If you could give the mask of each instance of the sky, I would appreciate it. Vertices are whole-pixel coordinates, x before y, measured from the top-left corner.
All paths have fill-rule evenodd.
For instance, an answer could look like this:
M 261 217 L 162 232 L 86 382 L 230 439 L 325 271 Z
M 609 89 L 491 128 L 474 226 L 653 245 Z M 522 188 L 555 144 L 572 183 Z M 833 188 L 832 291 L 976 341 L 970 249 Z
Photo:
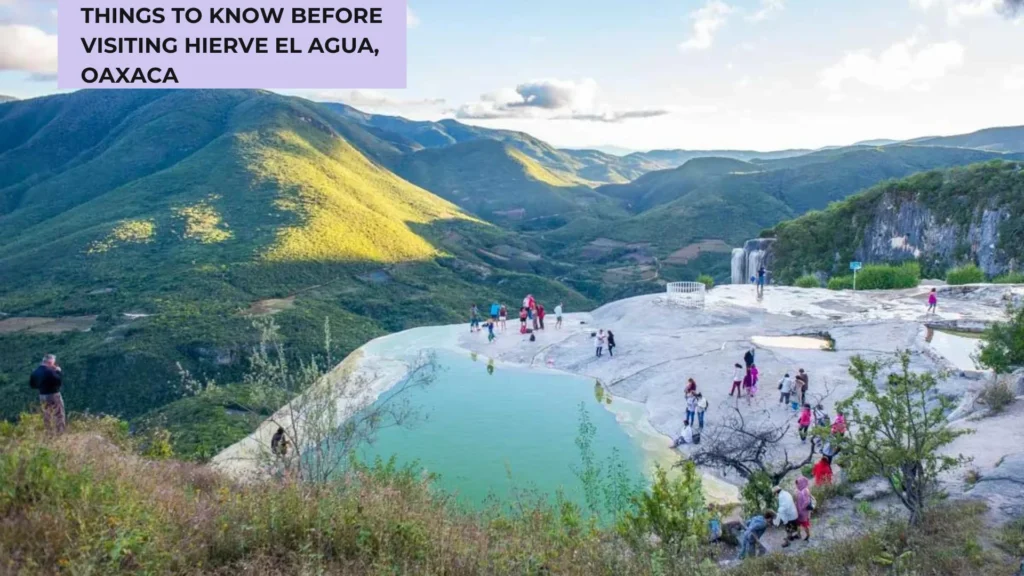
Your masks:
M 773 150 L 841 145 L 869 139 L 897 139 L 962 133 L 993 126 L 1024 125 L 1024 0 L 644 0 L 521 0 L 511 3 L 458 0 L 410 0 L 408 12 L 408 80 L 406 90 L 292 90 L 284 92 L 313 99 L 345 102 L 365 111 L 421 119 L 455 118 L 475 125 L 524 131 L 561 147 L 613 146 L 633 150 L 664 148 Z M 0 0 L 0 94 L 27 98 L 56 92 L 56 0 Z

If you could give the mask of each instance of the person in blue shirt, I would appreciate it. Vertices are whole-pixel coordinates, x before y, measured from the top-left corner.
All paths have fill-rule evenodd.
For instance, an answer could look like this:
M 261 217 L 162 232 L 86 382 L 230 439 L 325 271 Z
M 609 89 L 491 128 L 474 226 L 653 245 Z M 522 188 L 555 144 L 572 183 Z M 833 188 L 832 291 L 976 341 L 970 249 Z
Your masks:
M 769 526 L 776 516 L 775 512 L 771 510 L 766 510 L 763 515 L 753 516 L 747 523 L 744 531 L 740 539 L 740 551 L 737 559 L 742 560 L 749 554 L 756 554 L 759 541 Z
M 498 320 L 501 305 L 495 302 L 490 305 L 490 317 L 493 322 L 497 322 Z
M 766 270 L 763 265 L 758 268 L 757 274 L 757 289 L 759 295 L 763 295 L 763 292 L 766 279 Z

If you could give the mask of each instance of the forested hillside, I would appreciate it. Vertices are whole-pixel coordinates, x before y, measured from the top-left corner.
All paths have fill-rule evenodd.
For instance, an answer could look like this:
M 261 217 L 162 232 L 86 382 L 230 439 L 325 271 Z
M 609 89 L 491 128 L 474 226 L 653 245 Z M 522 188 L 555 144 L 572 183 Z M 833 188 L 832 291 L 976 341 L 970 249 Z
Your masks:
M 533 247 L 524 240 L 471 216 L 454 205 L 402 179 L 366 157 L 353 143 L 380 145 L 381 140 L 310 102 L 257 91 L 81 92 L 0 106 L 0 324 L 2 417 L 12 417 L 33 402 L 23 381 L 42 353 L 58 352 L 68 374 L 66 398 L 77 409 L 140 417 L 183 396 L 177 366 L 229 384 L 243 366 L 247 348 L 254 341 L 253 318 L 273 314 L 285 338 L 305 355 L 319 347 L 325 318 L 330 317 L 337 354 L 343 355 L 376 335 L 417 325 L 463 321 L 472 303 L 498 299 L 514 303 L 526 292 L 579 309 L 591 305 L 585 297 L 533 273 L 560 274 L 559 265 L 526 257 Z
M 764 234 L 777 238 L 774 247 L 774 271 L 778 280 L 789 283 L 805 273 L 846 274 L 846 264 L 853 259 L 869 263 L 888 263 L 915 260 L 921 263 L 925 276 L 944 278 L 947 270 L 957 265 L 976 264 L 991 278 L 1010 271 L 1012 262 L 1020 263 L 1024 257 L 1024 166 L 1020 162 L 994 161 L 962 168 L 931 171 L 900 180 L 881 184 L 829 207 L 780 224 Z

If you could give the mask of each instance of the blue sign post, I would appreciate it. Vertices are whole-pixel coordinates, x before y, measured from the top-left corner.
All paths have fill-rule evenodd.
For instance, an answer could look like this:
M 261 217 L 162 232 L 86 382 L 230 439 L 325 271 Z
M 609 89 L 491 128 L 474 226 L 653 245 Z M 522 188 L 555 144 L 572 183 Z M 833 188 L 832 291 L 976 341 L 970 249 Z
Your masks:
M 862 268 L 862 263 L 857 261 L 850 262 L 850 268 L 853 272 L 853 290 L 856 291 L 856 279 L 857 271 Z

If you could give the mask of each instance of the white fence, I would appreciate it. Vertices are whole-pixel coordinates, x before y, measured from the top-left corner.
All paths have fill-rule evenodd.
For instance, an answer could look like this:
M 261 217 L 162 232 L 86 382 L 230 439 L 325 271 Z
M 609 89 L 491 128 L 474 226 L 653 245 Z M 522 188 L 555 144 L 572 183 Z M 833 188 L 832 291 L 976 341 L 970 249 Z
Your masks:
M 666 303 L 670 305 L 691 308 L 703 308 L 705 300 L 706 291 L 706 287 L 703 283 L 697 282 L 675 282 L 666 284 Z

